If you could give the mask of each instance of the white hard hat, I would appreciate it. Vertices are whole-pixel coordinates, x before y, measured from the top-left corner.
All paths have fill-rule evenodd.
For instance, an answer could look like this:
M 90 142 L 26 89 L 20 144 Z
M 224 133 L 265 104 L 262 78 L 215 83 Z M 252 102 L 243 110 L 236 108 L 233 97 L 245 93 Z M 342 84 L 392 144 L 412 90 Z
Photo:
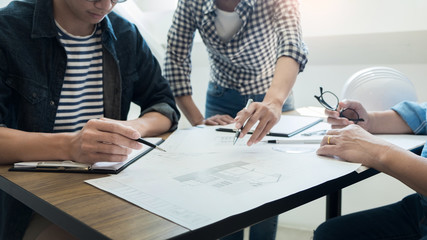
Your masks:
M 402 73 L 392 68 L 386 67 L 371 67 L 359 71 L 354 74 L 348 79 L 343 88 L 342 99 L 351 99 L 360 101 L 365 108 L 370 111 L 376 111 L 389 109 L 396 104 L 404 100 L 413 101 L 417 101 L 417 98 L 415 88 L 411 81 Z

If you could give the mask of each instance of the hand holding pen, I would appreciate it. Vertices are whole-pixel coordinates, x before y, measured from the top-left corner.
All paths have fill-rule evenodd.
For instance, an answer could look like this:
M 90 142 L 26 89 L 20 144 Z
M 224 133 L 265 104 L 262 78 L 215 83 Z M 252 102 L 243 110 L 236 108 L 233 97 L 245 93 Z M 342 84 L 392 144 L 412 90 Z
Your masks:
M 241 124 L 243 125 L 239 128 L 238 129 L 236 132 L 235 136 L 234 137 L 233 144 L 234 146 L 237 141 L 240 135 L 242 130 L 246 124 L 247 120 L 246 120 L 244 124 Z M 253 99 L 248 99 L 247 103 L 244 109 L 248 109 L 248 108 L 253 101 Z
M 263 139 L 270 131 L 275 124 L 279 121 L 282 113 L 282 105 L 278 104 L 278 102 L 266 102 L 265 100 L 262 102 L 256 102 L 252 104 L 238 113 L 235 119 L 236 123 L 235 127 L 240 130 L 238 137 L 242 137 L 249 132 L 254 125 L 258 122 L 258 123 L 247 143 L 248 146 L 257 143 Z

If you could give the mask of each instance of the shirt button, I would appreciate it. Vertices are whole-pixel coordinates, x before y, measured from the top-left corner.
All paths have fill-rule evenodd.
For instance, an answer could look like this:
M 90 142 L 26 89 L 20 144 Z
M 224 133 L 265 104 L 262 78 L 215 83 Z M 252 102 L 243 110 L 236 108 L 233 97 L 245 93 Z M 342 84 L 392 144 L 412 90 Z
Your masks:
M 53 106 L 55 105 L 55 102 L 54 101 L 50 101 L 50 105 Z

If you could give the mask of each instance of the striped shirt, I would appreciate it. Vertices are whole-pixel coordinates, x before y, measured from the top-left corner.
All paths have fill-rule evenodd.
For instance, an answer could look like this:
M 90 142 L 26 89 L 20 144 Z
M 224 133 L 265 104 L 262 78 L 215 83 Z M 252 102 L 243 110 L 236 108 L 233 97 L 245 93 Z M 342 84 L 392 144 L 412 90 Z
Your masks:
M 190 81 L 191 65 L 191 51 L 195 31 L 198 30 L 203 41 L 207 48 L 210 64 L 210 80 L 223 87 L 238 90 L 242 95 L 253 94 L 264 94 L 270 86 L 274 74 L 276 61 L 280 57 L 285 56 L 293 58 L 300 66 L 300 72 L 304 69 L 307 59 L 307 50 L 302 40 L 302 35 L 300 25 L 299 0 L 241 0 L 234 10 L 244 23 L 229 41 L 223 41 L 219 35 L 215 26 L 216 14 L 215 0 L 180 0 L 174 14 L 173 21 L 168 33 L 168 41 L 165 65 L 165 77 L 169 82 L 175 96 L 192 95 L 192 90 Z
M 64 47 L 67 55 L 67 65 L 54 125 L 54 132 L 72 132 L 81 130 L 88 120 L 103 117 L 103 78 L 101 32 L 99 24 L 92 34 L 84 37 L 74 36 L 68 33 L 57 24 L 59 37 L 60 41 Z

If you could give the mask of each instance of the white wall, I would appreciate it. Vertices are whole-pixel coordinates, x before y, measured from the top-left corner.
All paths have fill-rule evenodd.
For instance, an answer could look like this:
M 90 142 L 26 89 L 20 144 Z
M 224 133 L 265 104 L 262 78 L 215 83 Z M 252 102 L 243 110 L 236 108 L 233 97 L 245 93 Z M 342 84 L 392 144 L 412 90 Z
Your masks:
M 420 101 L 427 101 L 427 95 L 423 93 L 427 83 L 424 79 L 427 75 L 427 50 L 423 43 L 427 36 L 426 15 L 422 13 L 427 9 L 427 2 L 420 0 L 415 1 L 393 0 L 330 0 L 325 1 L 307 0 L 301 0 L 301 8 L 304 39 L 309 48 L 309 62 L 304 72 L 300 74 L 295 87 L 297 105 L 300 106 L 317 104 L 311 95 L 318 92 L 318 86 L 322 85 L 329 90 L 340 93 L 345 81 L 355 72 L 364 68 L 378 65 L 392 67 L 404 73 L 414 84 L 417 90 L 417 94 Z
M 0 8 L 6 6 L 10 1 L 11 0 L 0 0 Z

